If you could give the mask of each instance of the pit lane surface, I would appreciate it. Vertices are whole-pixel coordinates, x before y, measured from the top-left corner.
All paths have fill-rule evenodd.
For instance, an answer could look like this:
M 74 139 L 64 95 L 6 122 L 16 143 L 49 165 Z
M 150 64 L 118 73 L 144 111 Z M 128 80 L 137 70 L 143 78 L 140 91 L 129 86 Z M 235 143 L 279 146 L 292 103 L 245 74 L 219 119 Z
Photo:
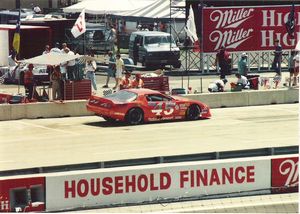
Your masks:
M 207 152 L 237 150 L 298 145 L 298 104 L 287 104 L 285 105 L 276 105 L 234 108 L 212 109 L 212 118 L 207 120 L 150 123 L 137 126 L 129 126 L 122 124 L 111 124 L 96 116 L 67 118 L 5 121 L 0 121 L 0 171 L 7 170 L 81 163 L 126 159 L 172 155 L 202 153 Z

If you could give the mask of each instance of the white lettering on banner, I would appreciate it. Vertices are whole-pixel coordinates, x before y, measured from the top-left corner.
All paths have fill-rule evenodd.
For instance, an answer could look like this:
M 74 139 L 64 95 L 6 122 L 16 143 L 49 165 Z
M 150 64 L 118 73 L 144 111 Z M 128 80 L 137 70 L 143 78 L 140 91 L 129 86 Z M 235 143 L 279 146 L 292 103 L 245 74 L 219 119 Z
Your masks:
M 280 164 L 279 168 L 279 172 L 283 175 L 288 175 L 288 177 L 285 183 L 286 186 L 298 186 L 299 180 L 299 173 L 298 162 L 296 163 L 292 160 L 288 159 L 286 160 Z
M 5 211 L 9 210 L 9 201 L 7 200 L 3 201 L 0 201 L 0 210 L 2 211 L 6 210 Z
M 291 48 L 295 46 L 295 41 L 298 41 L 297 37 L 298 38 L 300 38 L 300 32 L 298 32 L 295 34 L 296 39 L 291 39 L 288 35 L 288 33 L 283 33 L 285 34 L 279 33 L 275 33 L 275 31 L 274 30 L 270 30 L 266 31 L 267 30 L 262 30 L 261 32 L 261 36 L 262 40 L 261 47 L 273 47 L 274 45 L 274 40 L 277 39 L 278 39 L 281 44 L 286 46 L 290 46 Z
M 239 10 L 229 10 L 223 11 L 219 10 L 215 10 L 211 13 L 210 17 L 211 21 L 216 22 L 217 22 L 216 29 L 221 28 L 234 28 L 238 27 L 241 23 L 245 22 L 247 19 L 251 18 L 251 13 L 255 10 L 253 9 L 247 9 L 243 8 Z
M 262 10 L 262 12 L 263 22 L 262 27 L 275 27 L 275 26 L 279 27 L 284 26 L 288 19 L 288 18 L 290 11 L 286 12 L 285 14 L 281 13 L 276 13 L 276 10 Z M 296 13 L 295 14 L 295 25 L 296 25 L 300 25 L 300 12 Z M 298 24 L 297 23 L 298 21 Z
M 241 44 L 242 43 L 251 38 L 251 32 L 255 31 L 252 29 L 250 29 L 246 30 L 242 28 L 236 31 L 231 30 L 222 32 L 217 30 L 211 33 L 209 38 L 211 42 L 216 42 L 216 46 L 215 46 L 214 50 L 217 50 L 221 48 L 221 46 L 224 46 L 228 48 L 235 48 Z

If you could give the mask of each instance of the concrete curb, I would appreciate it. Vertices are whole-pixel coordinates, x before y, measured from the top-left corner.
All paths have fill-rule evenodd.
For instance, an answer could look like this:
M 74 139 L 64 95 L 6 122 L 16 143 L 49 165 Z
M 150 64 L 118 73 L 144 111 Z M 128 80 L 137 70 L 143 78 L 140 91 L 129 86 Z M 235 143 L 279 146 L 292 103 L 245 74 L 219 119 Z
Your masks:
M 238 92 L 211 93 L 195 94 L 186 95 L 187 98 L 202 101 L 212 108 L 231 107 L 253 106 L 262 105 L 279 104 L 294 103 L 299 103 L 299 89 L 279 89 L 273 90 L 271 89 L 263 91 L 261 90 L 257 91 L 253 90 Z M 89 116 L 94 114 L 87 111 L 86 106 L 87 100 L 77 100 L 75 101 L 67 101 L 63 103 L 56 103 L 52 102 L 42 103 L 16 104 L 11 105 L 9 104 L 4 104 L 0 105 L 0 121 L 22 119 L 51 118 L 71 116 Z

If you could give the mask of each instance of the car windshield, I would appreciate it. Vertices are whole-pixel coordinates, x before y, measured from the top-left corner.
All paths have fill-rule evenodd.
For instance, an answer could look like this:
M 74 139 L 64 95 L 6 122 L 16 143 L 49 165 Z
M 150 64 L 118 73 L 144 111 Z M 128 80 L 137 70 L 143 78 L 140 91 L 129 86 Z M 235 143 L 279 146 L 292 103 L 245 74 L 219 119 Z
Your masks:
M 137 94 L 129 91 L 122 90 L 120 91 L 119 91 L 115 93 L 105 96 L 105 98 L 109 98 L 111 100 L 121 102 L 129 102 L 133 101 L 137 98 Z
M 166 43 L 170 43 L 170 39 L 173 44 L 174 42 L 173 38 L 172 40 L 170 36 L 148 36 L 146 37 L 145 38 L 145 43 L 146 45 L 155 44 Z

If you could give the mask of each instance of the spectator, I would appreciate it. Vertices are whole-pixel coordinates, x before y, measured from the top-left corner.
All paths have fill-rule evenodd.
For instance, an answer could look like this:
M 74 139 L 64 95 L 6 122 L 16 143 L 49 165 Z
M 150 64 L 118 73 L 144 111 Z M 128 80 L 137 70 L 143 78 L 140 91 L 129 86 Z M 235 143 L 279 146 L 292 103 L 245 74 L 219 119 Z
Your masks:
M 227 76 L 225 75 L 230 75 L 230 65 L 231 61 L 229 52 L 228 52 L 224 46 L 222 46 L 218 53 L 217 53 L 215 62 L 215 66 L 219 66 L 220 68 L 220 79 L 223 79 Z
M 115 54 L 115 45 L 117 45 L 117 33 L 115 28 L 114 25 L 109 26 L 111 27 L 108 39 L 112 47 L 112 50 Z
M 49 51 L 52 53 L 62 53 L 62 52 L 59 48 L 59 43 L 57 43 L 59 42 L 55 43 L 55 46 Z
M 60 66 L 55 66 L 53 71 L 50 77 L 50 79 L 52 87 L 52 99 L 55 100 L 60 100 L 61 98 L 61 84 L 62 76 L 60 70 Z
M 40 14 L 42 12 L 39 6 L 37 5 L 36 4 L 33 8 L 34 13 L 36 14 Z
M 120 85 L 120 90 L 125 89 L 131 88 L 131 82 L 130 78 L 131 74 L 129 71 L 125 71 L 125 77 L 121 80 Z
M 132 88 L 142 88 L 144 87 L 144 83 L 142 79 L 141 80 L 141 75 L 140 73 L 136 73 L 135 75 L 135 79 L 133 80 L 131 84 Z
M 96 62 L 95 60 L 91 59 L 90 59 L 86 61 L 86 65 L 85 67 L 86 71 L 86 75 L 87 79 L 91 80 L 92 86 L 94 90 L 93 94 L 96 94 L 97 89 L 95 73 L 97 67 Z
M 241 57 L 238 63 L 238 73 L 239 73 L 244 76 L 247 76 L 248 71 L 247 64 L 247 57 L 248 57 L 246 53 L 242 53 Z
M 298 53 L 294 58 L 294 69 L 293 78 L 293 82 L 292 86 L 297 86 L 298 84 L 297 77 L 298 79 L 299 72 L 300 56 L 300 52 L 298 52 Z
M 114 88 L 113 87 L 114 91 L 117 87 L 118 88 L 122 78 L 122 73 L 124 70 L 125 69 L 124 62 L 121 58 L 120 54 L 117 54 L 116 57 L 116 75 L 115 73 L 116 79 L 116 84 Z
M 246 77 L 241 75 L 241 74 L 238 73 L 234 75 L 238 78 L 236 83 L 231 83 L 231 87 L 235 89 L 249 89 L 250 87 L 250 83 Z
M 217 80 L 210 84 L 209 83 L 208 90 L 210 92 L 224 92 L 224 88 L 226 83 L 227 83 L 227 79 L 223 79 L 221 80 Z
M 281 76 L 281 69 L 282 53 L 282 48 L 280 44 L 279 45 L 279 41 L 277 38 L 275 41 L 275 46 L 274 59 L 272 65 L 272 69 L 275 69 L 275 71 L 277 75 L 277 76 Z
M 42 54 L 46 54 L 50 53 L 50 47 L 51 46 L 47 45 L 46 44 L 45 49 Z
M 68 60 L 66 67 L 67 65 L 66 69 L 67 67 L 67 76 L 68 80 L 74 80 L 76 79 L 74 78 L 79 79 L 79 77 L 75 77 L 75 68 L 76 70 L 75 64 L 76 64 L 75 60 L 70 60 L 69 62 Z M 75 55 L 75 53 L 68 48 L 65 48 L 64 50 L 66 54 L 73 55 Z
M 109 60 L 107 71 L 107 75 L 106 84 L 102 87 L 104 88 L 108 88 L 108 84 L 110 79 L 110 77 L 115 77 L 116 69 L 116 64 L 115 66 L 116 58 L 114 56 L 112 51 L 110 51 L 108 52 Z
M 25 70 L 24 77 L 24 85 L 26 97 L 30 100 L 32 99 L 33 95 L 33 68 L 34 68 L 33 64 L 29 64 L 28 66 L 28 70 L 26 72 Z
M 62 43 L 62 46 L 61 53 L 64 53 L 65 49 L 68 48 L 66 43 Z

